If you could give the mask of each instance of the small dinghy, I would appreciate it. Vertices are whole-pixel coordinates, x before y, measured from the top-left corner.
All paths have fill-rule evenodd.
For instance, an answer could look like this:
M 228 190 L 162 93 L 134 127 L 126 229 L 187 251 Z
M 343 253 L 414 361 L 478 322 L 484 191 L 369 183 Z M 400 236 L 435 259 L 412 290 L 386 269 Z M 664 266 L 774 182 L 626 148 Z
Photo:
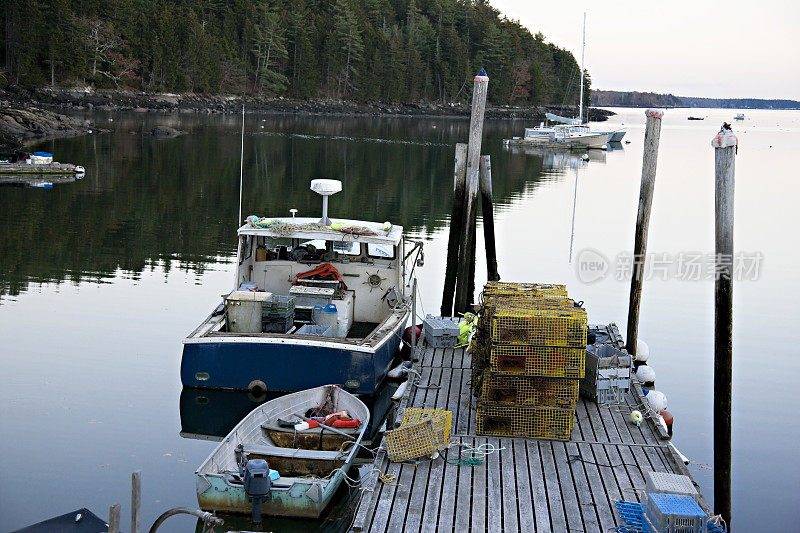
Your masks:
M 335 385 L 328 385 L 290 394 L 262 404 L 247 415 L 224 439 L 196 471 L 196 484 L 198 504 L 203 510 L 253 514 L 254 522 L 258 522 L 262 511 L 265 515 L 318 518 L 325 509 L 350 468 L 369 421 L 369 410 L 362 401 Z

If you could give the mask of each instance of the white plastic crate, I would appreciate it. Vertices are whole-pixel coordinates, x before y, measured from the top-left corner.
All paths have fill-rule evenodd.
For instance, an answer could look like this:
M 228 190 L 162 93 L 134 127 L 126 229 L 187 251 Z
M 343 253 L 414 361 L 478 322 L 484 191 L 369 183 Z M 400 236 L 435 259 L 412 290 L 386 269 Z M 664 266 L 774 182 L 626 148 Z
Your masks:
M 446 348 L 455 347 L 460 333 L 460 328 L 454 321 L 447 319 L 441 319 L 428 316 L 423 321 L 424 336 L 427 343 L 433 347 L 438 348 Z
M 692 481 L 688 476 L 663 472 L 654 472 L 650 471 L 645 473 L 645 492 L 650 493 L 675 494 L 689 495 L 696 500 L 699 495 L 699 493 Z

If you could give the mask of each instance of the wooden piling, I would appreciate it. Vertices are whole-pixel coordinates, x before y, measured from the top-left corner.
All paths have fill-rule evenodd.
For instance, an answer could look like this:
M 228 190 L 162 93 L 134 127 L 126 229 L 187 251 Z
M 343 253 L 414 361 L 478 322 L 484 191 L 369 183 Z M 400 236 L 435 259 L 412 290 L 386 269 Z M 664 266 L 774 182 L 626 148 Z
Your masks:
M 416 330 L 417 318 L 417 309 L 416 305 L 417 291 L 417 282 L 416 278 L 413 278 L 411 291 L 412 305 L 411 340 L 411 361 L 415 358 L 416 354 L 417 336 Z
M 474 85 L 467 157 L 466 179 L 464 194 L 463 229 L 460 250 L 460 259 L 458 267 L 458 281 L 455 302 L 455 314 L 466 312 L 472 296 L 469 291 L 470 286 L 475 283 L 473 270 L 473 282 L 469 281 L 471 268 L 470 259 L 474 255 L 475 237 L 475 222 L 477 214 L 477 197 L 478 191 L 480 155 L 485 107 L 489 79 L 484 70 L 482 69 L 474 79 Z
M 489 281 L 497 281 L 501 278 L 498 273 L 496 253 L 496 247 L 493 214 L 492 181 L 491 174 L 491 163 L 490 156 L 485 155 L 480 158 L 480 188 L 482 200 L 482 210 L 487 269 L 487 276 Z
M 734 244 L 733 240 L 734 210 L 735 158 L 738 142 L 729 125 L 724 123 L 722 130 L 711 140 L 715 155 L 715 257 L 716 267 L 715 294 L 714 387 L 714 498 L 715 513 L 722 515 L 731 531 L 732 393 L 732 280 Z
M 140 533 L 140 522 L 141 500 L 141 471 L 132 472 L 131 483 L 132 481 L 131 508 L 131 533 Z
M 447 259 L 441 309 L 441 316 L 448 317 L 453 316 L 453 305 L 459 259 L 459 250 L 463 220 L 464 196 L 468 146 L 464 143 L 457 143 L 455 150 L 454 177 L 454 197 L 450 220 L 450 225 L 447 254 Z
M 110 507 L 109 512 L 108 533 L 120 533 L 120 526 L 121 504 L 115 504 Z
M 627 325 L 627 351 L 635 357 L 638 334 L 639 311 L 642 290 L 649 223 L 656 172 L 658 150 L 663 112 L 655 110 L 647 110 L 642 173 L 633 255 L 633 268 L 632 272 Z

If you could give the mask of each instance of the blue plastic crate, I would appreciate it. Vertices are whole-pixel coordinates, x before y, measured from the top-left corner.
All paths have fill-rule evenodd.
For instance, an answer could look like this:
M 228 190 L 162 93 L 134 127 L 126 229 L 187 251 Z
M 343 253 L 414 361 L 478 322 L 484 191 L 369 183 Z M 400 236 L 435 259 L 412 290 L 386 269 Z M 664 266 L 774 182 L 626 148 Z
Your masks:
M 644 515 L 644 510 L 642 504 L 635 502 L 630 502 L 623 500 L 619 500 L 615 502 L 616 511 L 620 518 L 625 524 L 618 527 L 617 530 L 621 533 L 643 533 L 649 531 L 656 531 L 654 527 L 648 522 Z M 716 525 L 709 521 L 706 521 L 706 533 L 728 533 L 722 526 Z
M 706 528 L 707 516 L 703 510 L 691 496 L 672 494 L 648 493 L 644 508 L 645 519 L 643 525 L 646 532 L 650 526 L 655 533 L 705 533 Z

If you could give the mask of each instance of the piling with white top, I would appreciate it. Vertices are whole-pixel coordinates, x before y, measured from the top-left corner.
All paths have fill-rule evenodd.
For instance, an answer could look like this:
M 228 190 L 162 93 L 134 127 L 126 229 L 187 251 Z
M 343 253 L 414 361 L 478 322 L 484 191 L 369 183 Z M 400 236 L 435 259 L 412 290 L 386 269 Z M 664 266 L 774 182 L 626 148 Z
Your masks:
M 715 283 L 714 390 L 714 510 L 725 520 L 730 532 L 731 524 L 732 396 L 732 282 L 734 246 L 733 239 L 734 213 L 735 156 L 738 149 L 738 141 L 727 122 L 711 142 L 715 155 L 715 270 L 717 274 Z
M 642 172 L 640 194 L 635 234 L 633 258 L 633 269 L 631 281 L 627 327 L 627 350 L 632 356 L 636 355 L 638 332 L 639 312 L 642 290 L 649 223 L 654 189 L 662 118 L 664 112 L 656 110 L 647 110 Z

